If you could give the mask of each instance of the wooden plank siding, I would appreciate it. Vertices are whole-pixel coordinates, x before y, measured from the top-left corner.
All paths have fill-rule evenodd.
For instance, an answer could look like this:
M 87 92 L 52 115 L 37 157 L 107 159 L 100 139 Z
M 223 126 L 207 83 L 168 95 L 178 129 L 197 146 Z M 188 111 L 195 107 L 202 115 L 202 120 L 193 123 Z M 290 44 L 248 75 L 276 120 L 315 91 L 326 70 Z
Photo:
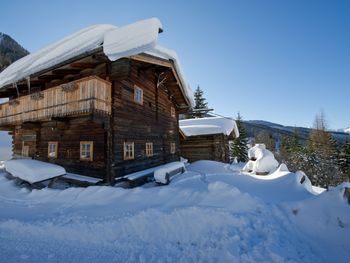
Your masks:
M 108 82 L 95 76 L 91 76 L 68 84 L 72 85 L 77 84 L 77 89 L 70 91 L 64 91 L 61 85 L 40 92 L 42 98 L 33 99 L 34 94 L 20 97 L 0 105 L 0 125 L 11 125 L 18 124 L 29 121 L 35 121 L 48 119 L 54 117 L 71 116 L 88 113 L 97 112 L 108 114 L 111 114 L 111 84 Z
M 68 172 L 79 173 L 90 176 L 105 179 L 106 169 L 106 132 L 103 124 L 99 124 L 89 120 L 81 119 L 73 119 L 64 123 L 53 121 L 41 123 L 37 129 L 17 129 L 13 135 L 13 155 L 21 155 L 23 146 L 29 146 L 29 156 L 36 159 L 57 164 L 64 166 Z M 80 160 L 80 141 L 93 141 L 93 161 Z M 48 143 L 52 141 L 57 142 L 57 158 L 48 158 Z
M 26 94 L 25 87 L 21 83 L 20 97 L 16 99 L 20 104 L 14 105 L 9 102 L 0 105 L 0 125 L 3 129 L 12 131 L 13 139 L 13 155 L 21 155 L 23 145 L 29 146 L 29 156 L 33 158 L 62 165 L 67 171 L 103 179 L 107 182 L 113 182 L 114 178 L 169 162 L 179 160 L 179 140 L 178 113 L 184 111 L 186 102 L 173 74 L 169 69 L 171 62 L 165 65 L 124 58 L 114 62 L 101 62 L 86 69 L 81 69 L 76 75 L 71 69 L 76 66 L 82 68 L 83 64 L 73 63 L 61 67 L 61 71 L 51 70 L 55 74 L 67 72 L 68 75 L 60 79 L 48 81 L 41 90 L 43 97 L 37 100 Z M 80 160 L 80 141 L 93 141 L 93 161 L 86 161 Z M 124 160 L 124 142 L 134 142 L 134 160 Z M 143 104 L 135 103 L 133 92 L 135 85 L 143 90 Z M 57 142 L 57 158 L 48 158 L 48 142 Z M 146 143 L 153 143 L 153 156 L 146 156 Z M 166 80 L 161 86 L 157 87 L 158 77 L 162 73 Z M 73 89 L 68 92 L 61 90 L 65 86 L 72 85 Z M 96 62 L 94 58 L 82 60 L 85 63 Z M 171 143 L 175 143 L 175 153 L 171 153 Z M 172 116 L 172 108 L 175 109 L 175 116 Z M 78 86 L 74 89 L 74 82 Z
M 171 107 L 176 107 L 169 95 L 166 91 L 166 87 L 157 89 L 155 73 L 153 69 L 140 72 L 134 62 L 129 77 L 122 80 L 115 80 L 113 84 L 114 85 L 113 104 L 113 119 L 114 162 L 113 177 L 118 177 L 130 173 L 169 162 L 174 161 L 179 159 L 178 113 L 177 111 L 174 118 L 171 115 Z M 133 98 L 129 99 L 126 90 L 132 88 L 135 84 L 143 90 L 143 104 L 136 103 Z M 134 142 L 134 149 L 135 151 L 133 160 L 124 160 L 123 155 L 123 146 L 126 141 Z M 153 142 L 153 156 L 149 157 L 146 154 L 146 142 Z M 170 145 L 173 141 L 176 145 L 176 150 L 175 154 L 170 154 Z
M 180 150 L 181 156 L 189 160 L 189 162 L 192 162 L 200 160 L 211 160 L 223 162 L 229 162 L 229 143 L 228 136 L 221 134 L 214 135 L 209 135 L 193 136 L 184 138 L 181 135 L 180 140 Z

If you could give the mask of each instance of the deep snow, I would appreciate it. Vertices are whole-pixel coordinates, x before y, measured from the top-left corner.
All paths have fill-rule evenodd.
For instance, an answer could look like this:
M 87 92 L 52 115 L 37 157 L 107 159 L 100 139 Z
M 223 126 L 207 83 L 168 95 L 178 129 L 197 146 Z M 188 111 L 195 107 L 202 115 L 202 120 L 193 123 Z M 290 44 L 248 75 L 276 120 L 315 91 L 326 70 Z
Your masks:
M 199 161 L 186 167 L 187 172 L 180 176 L 176 176 L 168 186 L 157 186 L 152 183 L 139 188 L 127 189 L 99 186 L 81 188 L 29 190 L 21 188 L 1 174 L 0 179 L 0 242 L 1 260 L 5 262 L 262 262 L 344 262 L 349 259 L 350 219 L 350 207 L 342 194 L 344 185 L 317 195 L 307 181 L 300 185 L 301 174 L 289 173 L 283 168 L 263 180 L 257 176 L 251 176 L 240 172 L 242 165 L 230 165 L 208 161 Z

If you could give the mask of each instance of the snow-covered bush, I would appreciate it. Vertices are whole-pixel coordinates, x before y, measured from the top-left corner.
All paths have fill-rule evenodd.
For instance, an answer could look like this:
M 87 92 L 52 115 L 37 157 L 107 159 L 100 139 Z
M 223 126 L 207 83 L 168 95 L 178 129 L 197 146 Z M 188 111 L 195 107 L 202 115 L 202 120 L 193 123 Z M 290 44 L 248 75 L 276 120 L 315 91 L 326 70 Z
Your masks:
M 279 164 L 275 158 L 273 154 L 273 153 L 266 149 L 266 146 L 263 144 L 256 144 L 256 145 L 248 150 L 248 155 L 249 159 L 248 163 L 244 166 L 243 171 L 244 171 L 255 174 L 267 174 L 271 173 L 276 170 Z

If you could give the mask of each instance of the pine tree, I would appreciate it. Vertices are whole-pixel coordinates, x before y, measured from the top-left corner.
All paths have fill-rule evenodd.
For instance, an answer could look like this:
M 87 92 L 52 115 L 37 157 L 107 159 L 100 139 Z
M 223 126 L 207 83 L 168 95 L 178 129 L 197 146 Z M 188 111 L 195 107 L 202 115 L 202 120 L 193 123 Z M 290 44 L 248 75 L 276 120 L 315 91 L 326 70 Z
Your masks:
M 339 167 L 343 181 L 350 181 L 350 142 L 347 141 L 342 145 L 341 150 L 339 156 Z
M 305 150 L 303 146 L 301 145 L 300 141 L 300 137 L 298 131 L 295 129 L 292 135 L 286 135 L 282 137 L 282 139 L 279 154 L 279 160 L 287 165 L 288 168 L 292 171 L 302 170 L 304 166 L 305 154 Z
M 339 171 L 338 166 L 338 154 L 337 145 L 331 134 L 327 130 L 327 125 L 323 112 L 322 114 L 317 115 L 315 119 L 314 127 L 310 132 L 307 145 L 308 163 L 306 167 L 306 173 L 311 176 L 313 183 L 320 186 L 325 187 L 338 184 L 341 180 Z
M 235 159 L 239 162 L 244 162 L 248 161 L 248 147 L 247 145 L 248 141 L 246 131 L 242 120 L 242 116 L 238 113 L 236 121 L 237 126 L 239 133 L 239 137 L 234 139 L 232 143 L 230 145 L 230 156 L 233 158 L 237 158 Z
M 207 104 L 206 100 L 203 95 L 203 91 L 198 85 L 194 93 L 195 106 L 193 108 L 193 112 L 187 116 L 190 118 L 201 118 L 205 117 L 208 111 L 209 111 L 208 106 L 208 102 Z
M 274 153 L 275 152 L 276 144 L 275 139 L 274 139 L 272 134 L 264 130 L 262 131 L 261 131 L 256 135 L 255 136 L 255 144 L 265 144 L 266 148 L 267 149 Z

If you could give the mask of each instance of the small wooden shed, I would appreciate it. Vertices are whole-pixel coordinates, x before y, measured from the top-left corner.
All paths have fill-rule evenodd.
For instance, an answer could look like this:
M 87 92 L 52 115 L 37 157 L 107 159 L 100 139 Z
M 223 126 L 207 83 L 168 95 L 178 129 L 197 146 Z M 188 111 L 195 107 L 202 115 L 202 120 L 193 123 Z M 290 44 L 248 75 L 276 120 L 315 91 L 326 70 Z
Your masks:
M 180 152 L 181 156 L 187 159 L 191 162 L 199 160 L 211 160 L 223 162 L 229 162 L 229 141 L 239 136 L 239 134 L 236 123 L 233 119 L 224 117 L 208 117 L 206 118 L 201 118 L 181 120 L 179 121 L 180 135 Z

